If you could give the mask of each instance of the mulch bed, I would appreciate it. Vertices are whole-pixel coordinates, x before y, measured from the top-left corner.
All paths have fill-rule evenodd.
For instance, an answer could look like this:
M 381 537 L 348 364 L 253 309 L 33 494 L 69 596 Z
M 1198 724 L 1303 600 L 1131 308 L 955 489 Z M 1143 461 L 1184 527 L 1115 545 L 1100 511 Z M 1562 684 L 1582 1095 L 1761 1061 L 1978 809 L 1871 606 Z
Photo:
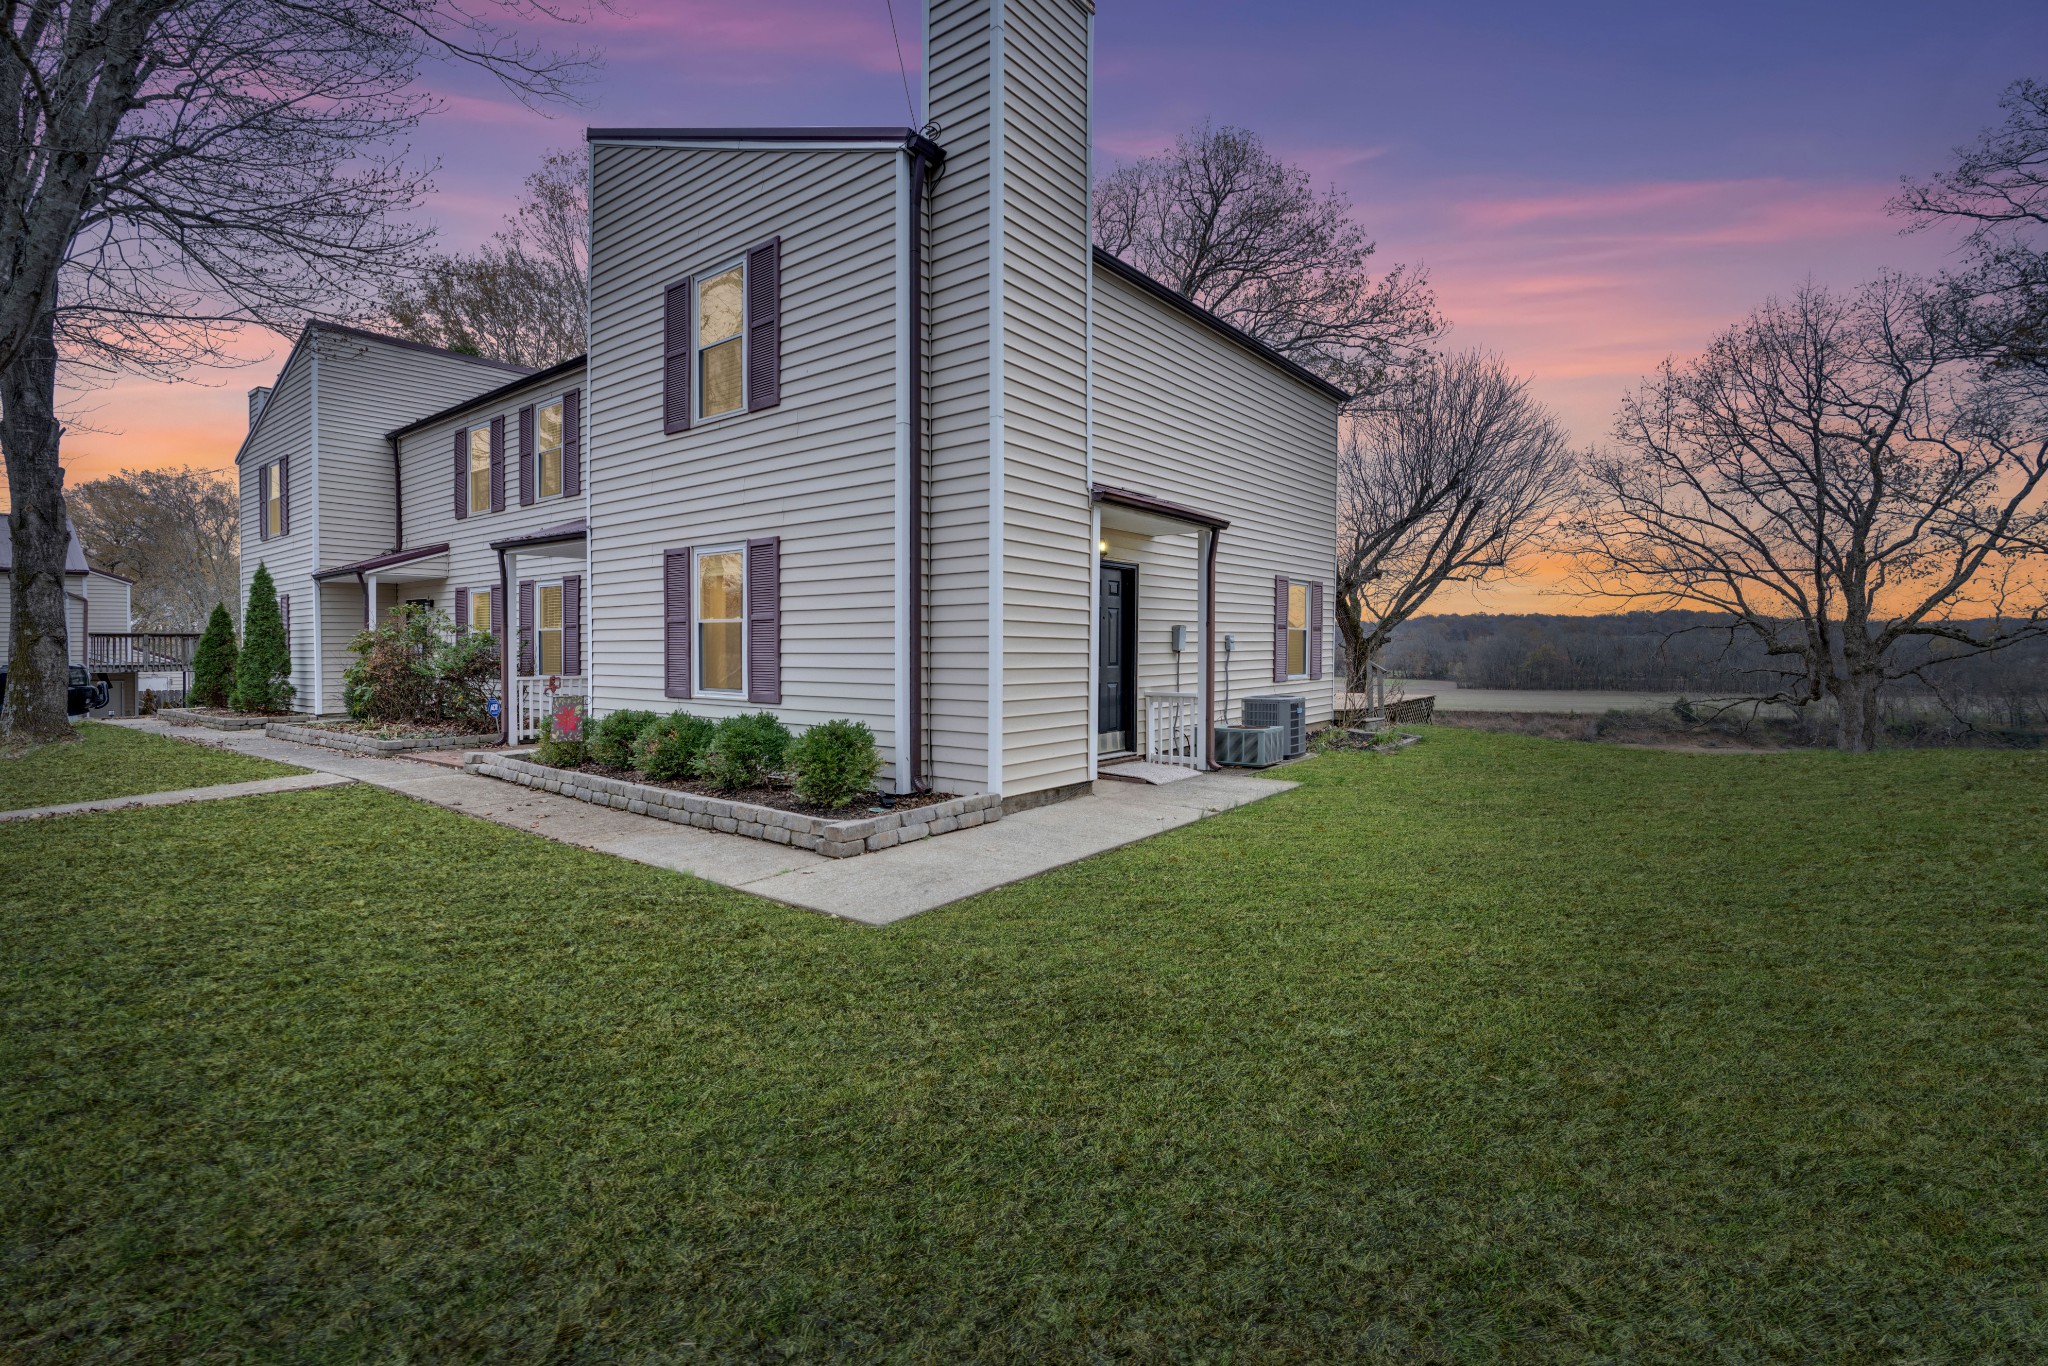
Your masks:
M 802 801 L 787 781 L 772 781 L 768 785 L 731 791 L 701 780 L 656 780 L 633 769 L 612 768 L 589 761 L 565 770 L 728 801 L 741 802 L 829 820 L 854 820 L 892 810 L 911 810 L 952 800 L 956 794 L 937 792 L 896 795 L 872 793 L 843 807 L 832 808 Z

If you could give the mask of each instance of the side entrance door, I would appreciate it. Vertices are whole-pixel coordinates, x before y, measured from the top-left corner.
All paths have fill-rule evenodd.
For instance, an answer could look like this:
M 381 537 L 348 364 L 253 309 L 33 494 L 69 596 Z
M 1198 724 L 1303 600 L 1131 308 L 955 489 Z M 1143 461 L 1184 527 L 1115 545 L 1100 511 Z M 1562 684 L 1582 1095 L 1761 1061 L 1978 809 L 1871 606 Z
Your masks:
M 1136 664 L 1137 568 L 1133 565 L 1104 562 L 1100 565 L 1098 660 L 1098 752 L 1110 755 L 1134 749 L 1136 740 Z

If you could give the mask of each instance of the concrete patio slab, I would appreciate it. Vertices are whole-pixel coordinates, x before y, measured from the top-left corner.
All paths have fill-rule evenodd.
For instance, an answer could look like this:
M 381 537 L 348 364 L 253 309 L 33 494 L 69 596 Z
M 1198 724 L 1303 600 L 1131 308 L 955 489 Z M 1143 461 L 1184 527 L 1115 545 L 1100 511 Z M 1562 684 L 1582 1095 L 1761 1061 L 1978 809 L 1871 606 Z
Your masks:
M 1089 857 L 1284 791 L 1296 784 L 1234 772 L 1208 773 L 1163 787 L 1102 780 L 1089 795 L 1009 815 L 998 823 L 848 859 L 829 859 L 802 850 L 680 826 L 410 759 L 344 753 L 249 733 L 174 731 L 145 719 L 121 723 L 187 741 L 254 754 L 368 784 L 557 841 L 691 875 L 788 904 L 873 925 L 886 924 Z

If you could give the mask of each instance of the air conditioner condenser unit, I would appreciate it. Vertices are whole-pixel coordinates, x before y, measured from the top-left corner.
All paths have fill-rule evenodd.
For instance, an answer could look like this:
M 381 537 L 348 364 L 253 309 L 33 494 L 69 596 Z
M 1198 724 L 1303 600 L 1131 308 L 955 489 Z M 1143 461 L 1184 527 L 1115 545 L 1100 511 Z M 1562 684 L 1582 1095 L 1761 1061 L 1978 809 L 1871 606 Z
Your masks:
M 1218 765 L 1261 768 L 1278 764 L 1284 757 L 1284 729 L 1279 726 L 1220 726 L 1215 728 L 1213 749 Z
M 1246 698 L 1243 703 L 1242 724 L 1249 727 L 1280 726 L 1285 731 L 1284 757 L 1293 758 L 1305 753 L 1307 737 L 1306 724 L 1306 698 L 1299 695 L 1261 695 Z

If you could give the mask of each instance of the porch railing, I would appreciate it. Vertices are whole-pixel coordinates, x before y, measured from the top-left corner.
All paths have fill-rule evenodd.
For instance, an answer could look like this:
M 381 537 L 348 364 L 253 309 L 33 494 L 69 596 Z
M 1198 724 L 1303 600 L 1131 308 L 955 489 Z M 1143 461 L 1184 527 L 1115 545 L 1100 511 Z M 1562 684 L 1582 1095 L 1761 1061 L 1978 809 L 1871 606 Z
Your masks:
M 133 633 L 92 633 L 88 634 L 85 664 L 90 672 L 135 673 L 181 672 L 190 669 L 199 638 L 197 633 L 137 632 Z
M 587 688 L 585 679 L 579 676 L 525 676 L 514 679 L 515 691 L 512 743 L 523 743 L 539 739 L 541 720 L 551 716 L 565 702 L 575 702 L 587 715 Z
M 1198 694 L 1183 692 L 1156 692 L 1146 694 L 1146 759 L 1151 762 L 1195 768 L 1200 768 Z

